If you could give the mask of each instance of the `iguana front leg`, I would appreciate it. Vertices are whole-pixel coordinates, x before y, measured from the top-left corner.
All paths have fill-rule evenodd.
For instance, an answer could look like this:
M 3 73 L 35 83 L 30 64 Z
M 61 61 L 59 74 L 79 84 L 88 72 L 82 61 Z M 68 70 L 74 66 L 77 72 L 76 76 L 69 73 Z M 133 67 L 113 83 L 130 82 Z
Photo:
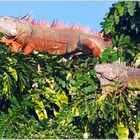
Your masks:
M 125 77 L 118 77 L 119 85 L 118 91 L 121 92 L 125 90 L 127 88 L 128 84 L 127 79 L 126 81 Z
M 1 43 L 5 43 L 13 52 L 15 52 L 19 51 L 22 47 L 23 46 L 11 39 L 8 39 L 4 37 L 3 36 L 0 40 Z
M 34 49 L 34 45 L 30 40 L 29 43 L 25 46 L 23 46 L 11 39 L 8 39 L 4 37 L 3 36 L 0 40 L 1 43 L 5 43 L 13 52 L 18 52 L 19 50 L 23 50 L 23 54 L 25 55 L 29 55 Z
M 94 43 L 95 42 L 90 39 L 85 39 L 84 41 L 83 39 L 82 45 L 84 45 L 89 49 L 91 50 L 92 55 L 96 57 L 97 58 L 99 58 L 101 56 L 102 50 Z
M 34 51 L 34 43 L 32 41 L 30 42 L 24 47 L 23 52 L 24 55 L 28 55 Z

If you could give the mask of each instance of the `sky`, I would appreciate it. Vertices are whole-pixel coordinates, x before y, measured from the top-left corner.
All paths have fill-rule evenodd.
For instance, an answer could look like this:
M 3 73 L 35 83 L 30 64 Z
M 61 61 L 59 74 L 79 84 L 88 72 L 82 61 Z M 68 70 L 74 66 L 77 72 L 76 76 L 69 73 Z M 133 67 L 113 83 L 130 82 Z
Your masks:
M 100 31 L 101 29 L 100 22 L 102 22 L 105 15 L 109 10 L 109 7 L 111 7 L 113 3 L 117 2 L 115 1 L 0 1 L 0 16 L 12 16 L 17 17 L 21 16 L 21 17 L 27 14 L 31 11 L 34 18 L 38 20 L 40 19 L 44 19 L 49 22 L 51 22 L 55 19 L 63 22 L 66 24 L 78 24 L 87 26 L 91 28 L 96 31 Z

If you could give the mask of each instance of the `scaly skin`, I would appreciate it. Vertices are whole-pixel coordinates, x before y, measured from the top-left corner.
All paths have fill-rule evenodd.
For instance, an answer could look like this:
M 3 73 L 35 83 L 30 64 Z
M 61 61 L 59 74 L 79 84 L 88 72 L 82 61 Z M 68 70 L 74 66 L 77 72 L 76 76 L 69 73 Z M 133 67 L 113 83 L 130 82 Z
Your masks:
M 24 55 L 28 55 L 34 51 L 35 50 L 42 53 L 49 52 L 47 53 L 54 54 L 63 55 L 69 53 L 71 53 L 77 51 L 88 52 L 92 53 L 92 55 L 96 57 L 100 57 L 106 46 L 107 47 L 112 47 L 112 43 L 109 41 L 105 41 L 99 34 L 95 34 L 85 33 L 85 32 L 78 29 L 72 28 L 60 27 L 56 25 L 50 26 L 46 24 L 37 24 L 33 23 L 33 19 L 31 22 L 27 19 L 23 19 L 8 17 L 3 17 L 1 18 L 0 19 L 0 30 L 4 35 L 3 39 L 2 37 L 0 41 L 1 42 L 5 43 L 15 52 L 22 50 L 24 54 Z
M 97 74 L 97 76 L 101 84 L 101 86 L 112 85 L 114 85 L 117 81 L 119 84 L 119 90 L 121 90 L 121 91 L 127 88 L 131 89 L 132 90 L 140 90 L 140 69 L 138 68 L 134 68 L 128 67 L 123 64 L 114 63 L 112 64 L 100 64 L 96 65 L 95 69 Z

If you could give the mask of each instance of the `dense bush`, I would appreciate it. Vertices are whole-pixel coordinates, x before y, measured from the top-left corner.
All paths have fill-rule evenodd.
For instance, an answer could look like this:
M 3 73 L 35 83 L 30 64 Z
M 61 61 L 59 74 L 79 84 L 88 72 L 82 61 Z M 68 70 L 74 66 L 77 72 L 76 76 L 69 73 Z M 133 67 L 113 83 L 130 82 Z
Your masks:
M 114 46 L 118 48 L 118 53 L 123 53 L 123 61 L 125 61 L 128 63 L 130 63 L 134 61 L 137 54 L 140 50 L 139 44 L 140 42 L 140 37 L 139 39 L 140 33 L 140 17 L 139 13 L 140 9 L 140 2 L 136 1 L 132 2 L 134 1 L 129 2 L 123 1 L 125 2 L 119 2 L 113 5 L 110 9 L 110 11 L 104 19 L 105 21 L 101 23 L 102 27 L 106 34 L 109 34 L 112 38 L 112 39 Z
M 113 62 L 119 59 L 126 62 L 131 65 L 139 66 L 139 46 L 140 22 L 139 18 L 140 2 L 118 2 L 111 7 L 110 11 L 102 24 L 105 33 L 111 35 L 115 49 L 106 49 L 103 54 L 102 58 L 99 60 L 89 55 L 85 55 L 80 57 L 76 56 L 71 59 L 67 59 L 61 56 L 52 56 L 47 54 L 43 55 L 36 52 L 28 56 L 23 56 L 22 53 L 12 53 L 9 48 L 2 44 L 0 46 L 0 126 L 0 137 L 3 138 L 81 138 L 85 137 L 92 138 L 128 138 L 139 137 L 140 129 L 140 96 L 139 91 L 132 91 L 128 89 L 122 93 L 118 93 L 113 95 L 102 94 L 102 88 L 97 78 L 94 68 L 97 63 L 104 63 L 107 61 Z

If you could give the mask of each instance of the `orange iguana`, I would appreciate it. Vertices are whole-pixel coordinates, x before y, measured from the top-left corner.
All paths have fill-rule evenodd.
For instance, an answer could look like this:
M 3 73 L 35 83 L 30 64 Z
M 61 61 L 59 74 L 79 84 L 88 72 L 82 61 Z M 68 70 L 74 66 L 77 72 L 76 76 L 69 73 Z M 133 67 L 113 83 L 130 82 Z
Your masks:
M 89 52 L 93 54 L 92 55 L 96 57 L 100 57 L 105 47 L 112 47 L 112 43 L 111 43 L 110 39 L 102 37 L 100 33 L 87 32 L 79 27 L 75 26 L 64 26 L 58 22 L 53 22 L 52 24 L 48 24 L 42 21 L 38 22 L 37 22 L 29 16 L 25 16 L 24 18 L 20 19 L 21 18 L 5 17 L 1 17 L 0 20 L 0 30 L 4 35 L 5 36 L 0 39 L 0 42 L 6 43 L 14 52 L 21 50 L 23 51 L 24 55 L 28 55 L 34 51 L 35 50 L 39 52 L 43 53 L 47 52 L 51 54 L 55 54 L 62 55 L 70 53 L 77 51 L 85 52 Z
M 115 63 L 111 64 L 107 63 L 108 64 L 100 64 L 96 65 L 95 69 L 97 74 L 97 76 L 100 82 L 102 87 L 104 86 L 104 87 L 108 85 L 112 86 L 116 84 L 117 82 L 118 84 L 116 91 L 117 90 L 122 91 L 127 88 L 134 90 L 140 90 L 140 70 L 139 68 L 135 68 L 127 67 L 127 66 L 123 64 Z

